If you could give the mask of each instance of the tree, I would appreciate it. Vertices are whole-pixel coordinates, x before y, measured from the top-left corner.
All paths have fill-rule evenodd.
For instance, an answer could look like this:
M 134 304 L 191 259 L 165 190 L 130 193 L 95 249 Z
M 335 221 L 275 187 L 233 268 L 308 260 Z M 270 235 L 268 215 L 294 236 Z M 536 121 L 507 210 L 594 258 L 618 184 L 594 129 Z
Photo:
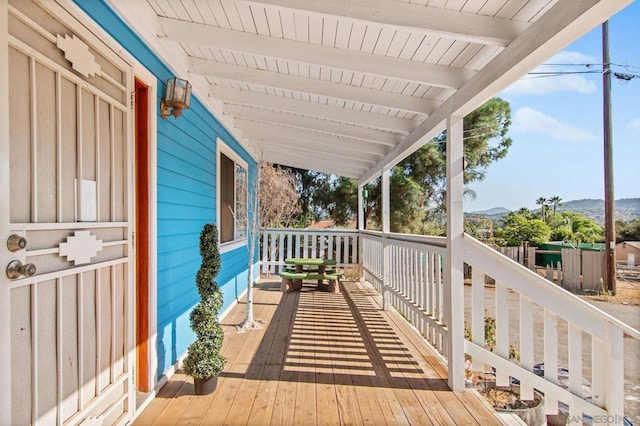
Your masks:
M 549 219 L 548 224 L 552 230 L 551 235 L 551 239 L 555 241 L 587 242 L 591 243 L 603 241 L 604 237 L 604 232 L 601 226 L 600 226 L 592 220 L 576 212 L 563 211 L 554 216 Z
M 545 209 L 547 201 L 548 200 L 544 197 L 541 197 L 536 200 L 536 204 L 540 205 L 541 207 L 540 212 L 541 210 L 541 217 L 542 221 L 545 221 L 545 214 L 546 210 Z
M 390 182 L 390 201 L 393 214 L 391 220 L 391 230 L 397 232 L 423 233 L 427 230 L 443 228 L 439 219 L 445 210 L 446 188 L 446 132 L 443 133 L 400 162 L 392 171 Z M 511 138 L 506 137 L 510 123 L 510 105 L 500 98 L 493 98 L 464 118 L 464 155 L 466 162 L 464 173 L 465 185 L 485 179 L 488 166 L 505 157 L 512 142 Z M 370 192 L 372 205 L 380 206 L 380 191 Z M 472 198 L 475 194 L 467 185 L 464 194 Z M 441 226 L 435 225 L 428 223 L 435 221 Z
M 272 165 L 264 162 L 260 167 L 259 204 L 260 227 L 286 227 L 292 225 L 296 220 L 301 211 L 299 203 L 300 196 L 296 190 L 296 181 L 295 176 L 291 170 Z
M 555 218 L 557 210 L 557 209 L 561 204 L 562 198 L 556 195 L 549 198 L 549 202 L 553 203 L 552 204 L 553 210 L 553 215 Z
M 395 232 L 428 233 L 444 231 L 442 215 L 445 210 L 446 186 L 446 132 L 437 137 L 406 158 L 392 169 L 390 178 L 391 230 Z M 464 154 L 466 162 L 464 178 L 467 185 L 484 179 L 489 166 L 500 159 L 505 157 L 513 141 L 507 136 L 511 112 L 509 103 L 499 98 L 493 98 L 464 118 Z M 357 216 L 357 183 L 351 179 L 333 177 L 325 174 L 297 169 L 291 169 L 296 175 L 301 211 L 298 224 L 308 226 L 312 219 L 330 215 L 339 225 Z M 365 222 L 378 230 L 381 226 L 381 193 L 379 184 L 366 185 L 369 194 L 366 207 L 367 217 Z M 465 195 L 473 198 L 474 192 L 466 185 Z
M 357 217 L 357 207 L 358 203 L 357 196 L 357 181 L 353 179 L 344 177 L 331 177 L 328 182 L 328 189 L 325 185 L 325 189 L 317 192 L 314 196 L 314 201 L 334 222 L 336 226 L 346 226 L 349 222 Z
M 616 242 L 635 241 L 640 241 L 640 218 L 636 218 L 628 222 L 620 221 L 616 221 L 615 228 L 617 232 Z
M 464 219 L 464 229 L 466 233 L 481 241 L 485 242 L 489 240 L 493 237 L 493 221 L 488 217 L 484 215 L 466 215 Z
M 528 218 L 530 218 L 532 215 L 531 211 L 526 207 L 522 207 L 516 212 L 519 214 L 524 216 Z
M 519 214 L 511 212 L 502 219 L 503 227 L 495 231 L 496 241 L 498 245 L 507 246 L 521 246 L 526 240 L 533 245 L 537 246 L 549 240 L 551 229 L 546 223 L 539 219 L 535 218 L 528 218 Z
M 548 223 L 552 230 L 550 238 L 553 241 L 574 241 L 575 239 L 573 232 L 572 225 L 572 219 L 567 215 L 560 213 L 559 215 L 551 218 Z
M 592 243 L 602 241 L 604 240 L 604 232 L 603 228 L 592 220 L 576 212 L 563 212 L 565 217 L 568 217 L 571 221 L 571 226 L 576 242 L 583 242 Z
M 297 218 L 297 226 L 306 227 L 314 220 L 324 216 L 324 212 L 320 198 L 330 190 L 330 176 L 324 173 L 285 166 L 280 166 L 283 170 L 287 170 L 291 172 L 295 178 L 297 191 L 299 196 L 299 202 L 300 212 Z

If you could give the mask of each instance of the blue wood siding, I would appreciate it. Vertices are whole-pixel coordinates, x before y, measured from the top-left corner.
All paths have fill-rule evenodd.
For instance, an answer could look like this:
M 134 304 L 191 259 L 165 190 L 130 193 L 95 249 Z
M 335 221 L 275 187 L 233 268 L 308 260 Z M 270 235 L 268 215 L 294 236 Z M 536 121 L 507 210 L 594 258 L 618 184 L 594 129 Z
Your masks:
M 180 118 L 163 120 L 158 116 L 157 153 L 158 280 L 157 284 L 158 378 L 187 350 L 194 337 L 189 325 L 189 313 L 199 298 L 194 282 L 195 275 L 201 261 L 198 249 L 200 231 L 204 224 L 216 222 L 216 137 L 221 139 L 249 164 L 250 177 L 255 176 L 256 163 L 230 135 L 195 95 L 191 101 L 191 108 Z M 169 69 L 111 9 L 103 0 L 75 0 L 77 4 L 158 79 L 158 97 L 163 95 L 166 80 L 174 76 Z M 224 309 L 229 306 L 246 287 L 248 258 L 246 246 L 223 254 L 222 259 L 222 268 L 217 280 L 224 294 Z

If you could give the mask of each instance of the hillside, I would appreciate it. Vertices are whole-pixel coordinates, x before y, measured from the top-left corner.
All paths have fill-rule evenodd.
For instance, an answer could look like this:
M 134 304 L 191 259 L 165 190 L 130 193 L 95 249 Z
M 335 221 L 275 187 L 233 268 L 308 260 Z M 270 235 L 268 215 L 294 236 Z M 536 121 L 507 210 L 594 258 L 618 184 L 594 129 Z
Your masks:
M 593 220 L 600 225 L 604 225 L 604 200 L 600 199 L 584 199 L 580 200 L 573 200 L 564 202 L 558 207 L 558 211 L 572 211 L 577 212 Z M 615 201 L 615 216 L 616 220 L 629 221 L 640 217 L 640 198 L 630 198 L 626 199 L 620 199 Z M 474 212 L 472 214 L 486 215 L 495 221 L 498 220 L 506 214 L 510 212 L 509 210 L 501 207 L 497 207 L 489 210 Z M 531 211 L 538 212 L 539 208 Z
M 558 211 L 574 211 L 592 219 L 600 225 L 604 224 L 604 200 L 600 199 L 585 199 L 579 200 L 569 201 L 560 205 Z M 640 218 L 640 198 L 631 198 L 627 199 L 615 200 L 615 220 L 629 221 L 633 219 Z
M 475 211 L 469 214 L 480 215 L 488 216 L 501 215 L 499 216 L 504 215 L 510 212 L 511 211 L 503 207 L 496 207 L 488 210 L 479 211 Z

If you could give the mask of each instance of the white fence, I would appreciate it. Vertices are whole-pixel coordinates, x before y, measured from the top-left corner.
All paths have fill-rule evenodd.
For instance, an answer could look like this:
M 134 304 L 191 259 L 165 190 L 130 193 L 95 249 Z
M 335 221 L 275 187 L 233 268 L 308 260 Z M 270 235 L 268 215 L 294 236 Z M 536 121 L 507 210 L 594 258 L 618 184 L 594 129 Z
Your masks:
M 391 234 L 383 237 L 380 232 L 364 231 L 362 237 L 364 278 L 383 294 L 383 299 L 399 312 L 409 322 L 442 354 L 446 357 L 447 340 L 447 331 L 445 323 L 445 315 L 443 271 L 446 248 L 445 238 L 398 234 Z
M 260 258 L 261 270 L 262 274 L 279 273 L 286 259 L 291 257 L 336 259 L 338 268 L 359 267 L 360 263 L 359 256 L 359 246 L 358 231 L 352 230 L 329 230 L 321 231 L 291 228 L 266 228 L 261 230 L 261 254 Z

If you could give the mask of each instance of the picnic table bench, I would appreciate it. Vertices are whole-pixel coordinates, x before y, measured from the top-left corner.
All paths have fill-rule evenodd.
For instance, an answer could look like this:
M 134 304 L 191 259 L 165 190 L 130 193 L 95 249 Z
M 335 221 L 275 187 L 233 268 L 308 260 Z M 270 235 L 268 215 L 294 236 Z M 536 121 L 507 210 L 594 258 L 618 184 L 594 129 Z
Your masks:
M 338 263 L 334 260 L 315 258 L 289 258 L 284 261 L 289 267 L 284 269 L 280 274 L 282 280 L 281 291 L 285 292 L 302 289 L 303 280 L 317 280 L 317 289 L 335 293 L 339 292 L 339 279 L 343 276 L 335 268 L 327 269 L 328 266 L 334 266 Z

